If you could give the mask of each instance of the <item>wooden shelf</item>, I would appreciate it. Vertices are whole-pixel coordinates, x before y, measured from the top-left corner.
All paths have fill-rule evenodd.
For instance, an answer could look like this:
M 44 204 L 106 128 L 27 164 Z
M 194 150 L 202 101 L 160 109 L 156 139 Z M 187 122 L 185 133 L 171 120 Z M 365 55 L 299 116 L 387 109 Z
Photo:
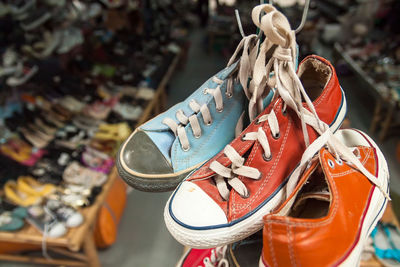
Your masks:
M 93 228 L 96 221 L 98 213 L 103 204 L 110 189 L 118 175 L 116 167 L 114 167 L 111 172 L 107 181 L 103 187 L 102 192 L 97 196 L 95 201 L 90 207 L 82 208 L 80 211 L 84 217 L 84 221 L 82 225 L 76 228 L 69 229 L 68 233 L 64 236 L 59 238 L 46 238 L 45 241 L 47 249 L 58 254 L 66 257 L 68 259 L 49 259 L 42 257 L 33 257 L 28 255 L 0 254 L 0 260 L 15 261 L 20 262 L 51 265 L 74 266 L 91 266 L 95 267 L 100 266 L 96 248 L 93 237 Z M 164 110 L 166 102 L 166 96 L 165 89 L 179 62 L 181 53 L 178 53 L 174 58 L 163 78 L 157 88 L 154 97 L 148 104 L 138 122 L 137 126 L 142 124 Z M 0 232 L 0 242 L 22 243 L 41 247 L 44 241 L 42 233 L 32 226 L 27 223 L 22 229 L 16 232 Z
M 61 246 L 66 247 L 72 251 L 79 251 L 81 247 L 82 241 L 86 235 L 96 218 L 97 213 L 114 181 L 118 175 L 115 167 L 114 167 L 107 181 L 103 187 L 102 192 L 97 197 L 94 203 L 88 207 L 80 209 L 80 211 L 84 218 L 84 223 L 78 227 L 69 229 L 66 235 L 58 238 L 52 238 L 48 237 L 45 243 L 49 246 Z M 35 245 L 41 245 L 43 241 L 43 236 L 41 232 L 29 224 L 26 224 L 24 228 L 16 232 L 0 232 L 0 242 L 10 242 L 10 241 Z

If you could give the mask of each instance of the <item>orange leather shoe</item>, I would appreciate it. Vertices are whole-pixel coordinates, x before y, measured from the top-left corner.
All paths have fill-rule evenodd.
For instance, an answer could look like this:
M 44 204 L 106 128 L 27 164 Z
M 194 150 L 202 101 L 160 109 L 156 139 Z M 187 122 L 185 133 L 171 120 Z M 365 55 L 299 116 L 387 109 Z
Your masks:
M 374 142 L 365 134 L 356 129 L 340 130 L 334 134 L 323 135 L 314 142 L 305 153 L 302 162 L 304 169 L 303 174 L 288 183 L 288 198 L 276 211 L 264 217 L 263 242 L 263 250 L 259 266 L 301 266 L 305 267 L 310 266 L 358 266 L 361 253 L 369 235 L 383 214 L 387 203 L 389 187 L 389 174 L 386 161 L 382 153 Z M 294 191 L 290 190 L 292 183 Z

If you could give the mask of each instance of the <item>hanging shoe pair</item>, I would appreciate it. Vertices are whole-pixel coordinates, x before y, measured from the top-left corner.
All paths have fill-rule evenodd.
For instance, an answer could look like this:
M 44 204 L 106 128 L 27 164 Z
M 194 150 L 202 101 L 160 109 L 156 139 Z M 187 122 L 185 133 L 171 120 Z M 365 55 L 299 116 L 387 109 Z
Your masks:
M 207 160 L 220 149 L 227 136 L 233 139 L 234 125 L 242 112 L 236 112 L 237 117 L 227 113 L 229 120 L 235 121 L 230 127 L 219 126 L 213 129 L 219 139 L 211 142 L 212 150 L 206 143 L 191 138 L 200 137 L 211 118 L 205 108 L 199 113 L 201 106 L 190 101 L 194 96 L 138 128 L 122 147 L 117 159 L 119 171 L 128 183 L 139 189 L 153 191 L 170 189 L 184 178 L 166 204 L 164 215 L 167 228 L 178 241 L 185 245 L 197 248 L 206 248 L 222 246 L 243 239 L 264 227 L 264 248 L 259 266 L 282 266 L 303 265 L 308 266 L 357 265 L 364 242 L 381 216 L 387 202 L 389 173 L 385 159 L 377 146 L 368 136 L 357 130 L 340 130 L 335 134 L 344 119 L 346 111 L 346 100 L 333 67 L 327 60 L 317 56 L 308 56 L 299 66 L 296 74 L 295 68 L 296 48 L 295 37 L 286 18 L 270 5 L 260 5 L 253 9 L 252 15 L 253 21 L 266 35 L 256 59 L 247 61 L 246 80 L 251 76 L 250 85 L 241 83 L 246 93 L 251 92 L 249 108 L 256 107 L 257 112 L 261 110 L 263 99 L 269 90 L 274 90 L 274 97 L 264 111 L 237 137 L 218 154 L 210 160 L 193 164 L 193 160 L 199 158 L 198 153 Z M 206 83 L 204 87 L 214 86 L 216 93 L 230 76 L 220 76 Z M 215 98 L 215 111 L 221 110 L 221 103 Z M 193 148 L 198 148 L 194 154 L 187 153 Z M 330 249 L 332 242 L 337 246 L 337 250 Z M 239 78 L 243 65 L 239 64 Z M 241 64 L 247 56 L 242 55 Z M 260 17 L 262 10 L 267 14 Z M 256 113 L 251 110 L 250 118 Z

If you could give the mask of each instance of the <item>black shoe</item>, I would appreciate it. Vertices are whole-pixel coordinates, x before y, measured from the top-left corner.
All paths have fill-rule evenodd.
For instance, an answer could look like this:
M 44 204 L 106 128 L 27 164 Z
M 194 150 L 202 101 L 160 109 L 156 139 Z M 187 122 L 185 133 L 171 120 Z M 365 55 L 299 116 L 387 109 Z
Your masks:
M 229 245 L 226 253 L 226 257 L 229 263 L 229 266 L 234 267 L 259 267 L 259 261 L 262 250 L 263 244 L 263 239 L 262 230 L 258 232 L 243 240 L 234 243 Z

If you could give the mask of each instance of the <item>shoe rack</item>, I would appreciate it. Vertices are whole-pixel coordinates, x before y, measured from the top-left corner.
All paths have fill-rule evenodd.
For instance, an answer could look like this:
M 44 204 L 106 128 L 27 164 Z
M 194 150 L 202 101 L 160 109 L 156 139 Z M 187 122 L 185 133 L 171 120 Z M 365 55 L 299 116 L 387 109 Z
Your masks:
M 382 143 L 386 138 L 392 128 L 400 126 L 398 122 L 396 122 L 396 117 L 400 110 L 400 105 L 399 96 L 395 97 L 392 93 L 387 93 L 377 90 L 376 84 L 370 76 L 350 57 L 339 43 L 335 43 L 334 48 L 334 52 L 337 57 L 343 59 L 350 68 L 361 81 L 363 81 L 363 84 L 367 90 L 371 93 L 376 100 L 373 115 L 371 122 L 369 131 L 373 133 L 377 132 L 379 128 L 379 139 Z
M 30 263 L 34 264 L 43 265 L 74 266 L 87 266 L 96 267 L 101 266 L 98 256 L 97 250 L 93 236 L 93 230 L 97 220 L 97 216 L 101 207 L 102 207 L 106 197 L 115 180 L 119 179 L 117 170 L 114 166 L 107 181 L 103 186 L 102 192 L 97 197 L 94 204 L 88 207 L 79 210 L 84 217 L 84 223 L 78 227 L 70 229 L 67 234 L 59 238 L 44 238 L 42 234 L 30 224 L 26 224 L 20 231 L 14 232 L 0 232 L 0 243 L 13 244 L 18 244 L 22 249 L 26 247 L 26 251 L 41 251 L 44 243 L 47 251 L 55 254 L 60 257 L 54 258 L 47 258 L 43 256 L 31 256 L 27 254 L 18 253 L 14 254 L 0 254 L 0 260 Z M 138 126 L 164 110 L 166 103 L 166 94 L 165 89 L 180 62 L 182 52 L 179 52 L 174 58 L 171 64 L 164 75 L 155 93 L 154 97 L 148 104 L 138 122 Z
M 34 249 L 35 245 L 40 251 L 43 242 L 45 242 L 48 250 L 65 257 L 65 259 L 49 259 L 42 257 L 35 257 L 20 255 L 11 255 L 0 254 L 0 260 L 27 262 L 37 264 L 43 264 L 71 266 L 100 266 L 96 248 L 93 237 L 93 228 L 97 218 L 97 214 L 114 181 L 119 177 L 114 167 L 102 191 L 98 196 L 94 204 L 89 207 L 80 210 L 86 221 L 80 226 L 76 228 L 71 228 L 65 236 L 58 238 L 44 238 L 42 234 L 32 226 L 28 224 L 21 230 L 17 232 L 0 232 L 0 242 L 7 242 L 20 243 L 26 245 L 31 245 Z

